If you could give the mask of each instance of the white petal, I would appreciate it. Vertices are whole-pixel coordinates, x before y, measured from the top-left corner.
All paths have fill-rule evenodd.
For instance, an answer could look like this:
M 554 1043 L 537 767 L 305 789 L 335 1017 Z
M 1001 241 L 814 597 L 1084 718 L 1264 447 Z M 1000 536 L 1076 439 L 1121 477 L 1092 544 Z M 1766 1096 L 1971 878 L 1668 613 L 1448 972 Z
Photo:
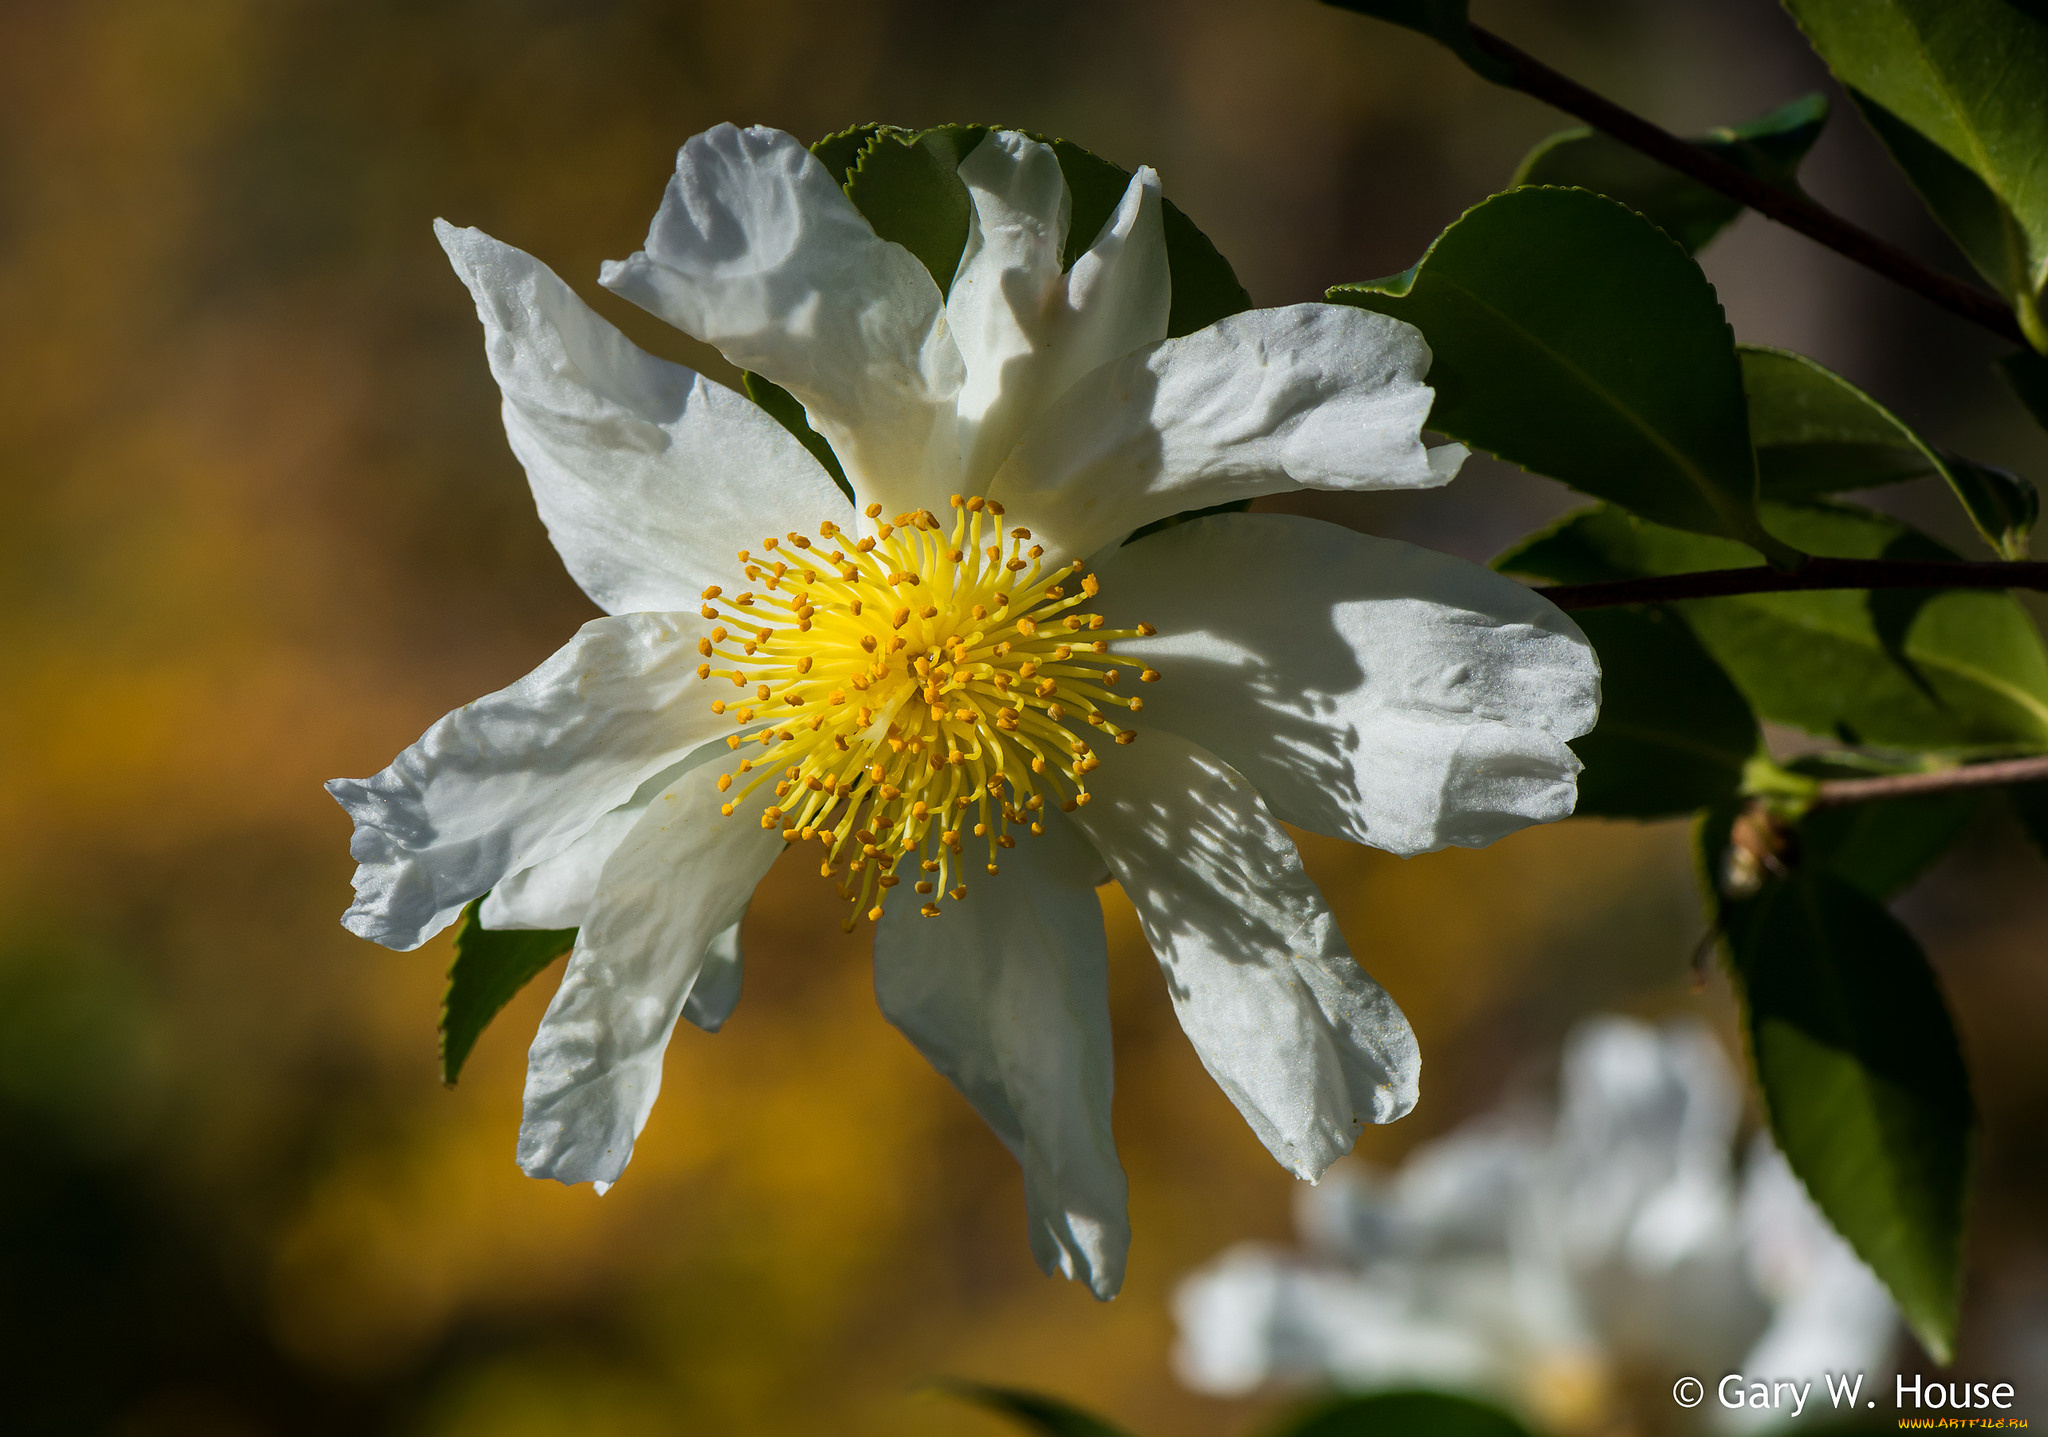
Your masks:
M 830 442 L 862 501 L 879 500 L 890 513 L 922 506 L 942 508 L 959 475 L 954 402 L 964 371 L 944 322 L 942 296 L 922 263 L 901 246 L 879 239 L 823 165 L 796 139 L 776 130 L 721 125 L 686 142 L 642 252 L 604 266 L 600 282 L 785 388 L 803 403 L 813 426 Z
M 1216 757 L 1171 733 L 1148 729 L 1135 745 L 1112 749 L 1090 779 L 1094 797 L 1073 815 L 1130 898 L 1162 967 L 1179 1019 L 1206 1067 L 1277 1159 L 1298 1176 L 1313 1180 L 1351 1148 L 1366 1122 L 1389 1122 L 1408 1112 L 1415 1100 L 1420 1056 L 1407 1021 L 1391 998 L 1356 964 L 1323 897 L 1303 871 L 1293 845 L 1247 780 Z
M 1170 290 L 1157 175 L 1147 167 L 1132 178 L 1116 210 L 1069 273 L 1061 273 L 1061 253 L 1069 230 L 1069 196 L 1052 148 L 1013 131 L 990 134 L 958 168 L 972 203 L 968 240 L 947 303 L 947 315 L 968 372 L 959 400 L 963 492 L 981 494 L 1027 424 L 1085 373 L 1166 337 Z
M 991 485 L 991 492 L 1056 555 L 1086 555 L 1150 522 L 1180 512 L 1298 488 L 1350 490 L 1435 487 L 1451 478 L 1448 461 L 1433 462 L 1420 437 L 1434 394 L 1422 381 L 1431 357 L 1420 332 L 1406 323 L 1351 307 L 1307 304 L 1231 315 L 1201 331 L 1143 349 L 1083 376 L 1029 427 Z
M 1220 1395 L 1243 1395 L 1276 1380 L 1331 1382 L 1350 1392 L 1419 1385 L 1503 1397 L 1513 1392 L 1518 1353 L 1512 1338 L 1512 1296 L 1506 1264 L 1412 1268 L 1388 1266 L 1360 1274 L 1306 1264 L 1250 1243 L 1232 1249 L 1178 1285 L 1172 1304 L 1180 1336 L 1172 1357 L 1177 1374 L 1192 1388 Z
M 1866 1372 L 1866 1387 L 1883 1383 L 1890 1370 L 1884 1363 L 1897 1335 L 1896 1311 L 1886 1290 L 1843 1239 L 1828 1225 L 1767 1135 L 1759 1134 L 1752 1144 L 1741 1198 L 1741 1216 L 1751 1276 L 1776 1309 L 1769 1326 L 1742 1360 L 1742 1371 L 1768 1378 Z
M 703 1031 L 716 1033 L 730 1017 L 741 995 L 743 966 L 740 938 L 741 922 L 736 922 L 715 935 L 707 948 L 702 969 L 683 1007 L 682 1016 Z
M 1579 762 L 1564 742 L 1590 730 L 1598 713 L 1598 660 L 1576 625 L 1545 599 L 1479 565 L 1313 520 L 1283 515 L 1227 514 L 1174 525 L 1115 552 L 1101 565 L 1102 601 L 1120 622 L 1152 622 L 1160 636 L 1117 646 L 1161 671 L 1162 681 L 1144 687 L 1143 720 L 1193 738 L 1245 774 L 1286 822 L 1404 854 L 1485 844 L 1527 825 L 1566 817 L 1574 807 Z
M 1044 832 L 1004 855 L 999 876 L 973 879 L 963 902 L 946 902 L 937 919 L 920 915 L 920 899 L 899 889 L 880 922 L 875 944 L 876 990 L 884 1014 L 959 1088 L 1014 1154 L 1024 1169 L 1031 1247 L 1042 1269 L 1085 1281 L 1098 1298 L 1109 1299 L 1121 1285 L 1128 1246 L 1127 1187 L 1110 1128 L 1112 1073 L 1104 930 L 1093 881 L 1101 868 L 1093 852 L 1055 813 Z
M 472 292 L 485 332 L 490 367 L 504 395 L 503 418 L 512 448 L 526 469 L 541 517 L 572 576 L 599 606 L 613 613 L 694 609 L 705 586 L 737 578 L 734 551 L 793 529 L 810 533 L 822 519 L 844 520 L 848 505 L 829 477 L 795 438 L 744 396 L 636 348 L 539 261 L 482 233 L 437 221 L 436 230 L 457 272 Z
M 327 788 L 354 820 L 355 901 L 342 921 L 351 931 L 396 950 L 413 949 L 453 921 L 464 905 L 511 874 L 561 852 L 605 813 L 629 799 L 639 784 L 729 727 L 690 692 L 697 664 L 695 615 L 633 614 L 591 621 L 570 643 L 517 683 L 447 714 L 377 776 L 329 781 Z
M 771 794 L 760 789 L 730 817 L 721 816 L 716 765 L 702 765 L 657 797 L 606 865 L 565 974 L 531 1047 L 517 1158 L 525 1173 L 566 1182 L 616 1182 L 659 1091 L 663 1053 L 714 939 L 741 919 L 753 889 L 784 846 L 779 830 L 761 828 L 758 816 Z
M 993 132 L 962 161 L 957 171 L 971 202 L 968 236 L 946 303 L 947 320 L 965 367 L 965 380 L 957 398 L 963 487 L 976 494 L 1016 437 L 1018 403 L 1044 337 L 1049 310 L 1063 301 L 1062 253 L 1070 222 L 1070 197 L 1053 149 L 1016 132 Z
M 585 921 L 605 864 L 629 834 L 653 801 L 698 763 L 730 752 L 723 743 L 712 743 L 644 782 L 628 803 L 601 816 L 591 829 L 556 856 L 505 879 L 486 894 L 479 917 L 488 929 L 578 929 Z M 716 1032 L 730 1016 L 739 999 L 743 979 L 739 922 L 716 935 L 707 949 L 703 968 L 684 1005 L 683 1016 L 704 1031 Z
M 529 929 L 552 930 L 581 927 L 605 863 L 629 833 L 650 804 L 692 767 L 731 752 L 721 741 L 701 745 L 687 757 L 644 780 L 626 803 L 599 816 L 582 835 L 556 854 L 504 878 L 484 898 L 479 916 L 486 929 Z

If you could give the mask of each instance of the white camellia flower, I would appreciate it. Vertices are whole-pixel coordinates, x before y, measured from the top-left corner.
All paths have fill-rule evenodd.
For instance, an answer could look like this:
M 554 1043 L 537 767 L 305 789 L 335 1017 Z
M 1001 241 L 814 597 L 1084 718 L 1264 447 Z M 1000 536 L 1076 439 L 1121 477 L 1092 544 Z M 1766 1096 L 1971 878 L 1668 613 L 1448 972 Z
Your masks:
M 1135 906 L 1201 1060 L 1283 1165 L 1308 1179 L 1414 1102 L 1419 1058 L 1406 1018 L 1354 960 L 1281 822 L 1409 854 L 1491 840 L 1572 811 L 1578 764 L 1566 744 L 1595 721 L 1598 667 L 1579 629 L 1541 597 L 1478 566 L 1307 519 L 1238 513 L 1199 519 L 1118 546 L 1153 520 L 1280 490 L 1428 488 L 1451 478 L 1464 451 L 1422 445 L 1429 348 L 1408 324 L 1323 303 L 1247 312 L 1169 340 L 1170 281 L 1157 176 L 1141 169 L 1087 252 L 1062 271 L 1071 202 L 1053 150 L 1019 133 L 993 132 L 958 168 L 973 208 L 966 247 L 947 293 L 907 249 L 878 237 L 822 163 L 786 133 L 721 126 L 687 142 L 642 252 L 604 268 L 602 283 L 792 393 L 843 465 L 853 502 L 797 439 L 748 398 L 634 348 L 539 262 L 474 230 L 438 230 L 481 315 L 509 438 L 568 570 L 606 613 L 530 675 L 445 717 L 377 776 L 328 785 L 355 822 L 353 932 L 399 950 L 421 945 L 481 894 L 487 928 L 579 928 L 568 969 L 532 1047 L 518 1160 L 529 1174 L 605 1186 L 618 1179 L 654 1100 L 677 1017 L 716 1028 L 739 992 L 737 926 L 757 882 L 790 843 L 803 844 L 875 929 L 876 986 L 882 1010 L 972 1102 L 1023 1164 L 1034 1255 L 1107 1298 L 1120 1284 L 1128 1241 L 1125 1179 L 1113 1144 L 1104 929 L 1095 887 L 1113 875 Z
M 1320 1381 L 1359 1391 L 1416 1385 L 1470 1392 L 1518 1407 L 1543 1427 L 1562 1432 L 1633 1430 L 1620 1408 L 1645 1393 L 1657 1425 L 1674 1418 L 1671 1386 L 1684 1375 L 1705 1379 L 1708 1395 L 1696 1415 L 1728 1429 L 1770 1425 L 1792 1418 L 1790 1407 L 1729 1409 L 1713 1394 L 1725 1373 L 1804 1384 L 1826 1409 L 1825 1375 L 1865 1374 L 1864 1389 L 1876 1392 L 1898 1323 L 1885 1289 L 1826 1222 L 1766 1136 L 1755 1139 L 1739 1184 L 1732 1163 L 1740 1106 L 1735 1079 L 1711 1034 L 1693 1022 L 1663 1028 L 1611 1016 L 1582 1023 L 1567 1044 L 1559 1112 L 1549 1128 L 1524 1109 L 1487 1115 L 1418 1150 L 1392 1175 L 1346 1164 L 1301 1200 L 1298 1222 L 1310 1251 L 1294 1255 L 1247 1243 L 1183 1282 L 1174 1301 L 1181 1334 L 1175 1364 L 1191 1387 L 1237 1395 L 1274 1381 Z

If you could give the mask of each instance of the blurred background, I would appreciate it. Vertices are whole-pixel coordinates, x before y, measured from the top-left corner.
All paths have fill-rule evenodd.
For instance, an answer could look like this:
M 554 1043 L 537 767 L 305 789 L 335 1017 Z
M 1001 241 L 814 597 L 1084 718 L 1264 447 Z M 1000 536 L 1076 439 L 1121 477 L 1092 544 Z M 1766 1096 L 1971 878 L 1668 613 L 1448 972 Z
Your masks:
M 1264 306 L 1401 269 L 1564 118 L 1481 83 L 1423 39 L 1300 0 L 710 5 L 671 0 L 0 0 L 0 967 L 0 1395 L 9 1432 L 156 1434 L 995 1433 L 992 1419 L 916 1392 L 943 1373 L 1059 1391 L 1152 1435 L 1253 1432 L 1272 1404 L 1195 1398 L 1170 1379 L 1167 1298 L 1177 1277 L 1234 1240 L 1288 1237 L 1291 1189 L 1182 1040 L 1128 907 L 1106 889 L 1118 1053 L 1116 1118 L 1137 1231 L 1125 1293 L 1106 1307 L 1030 1263 L 1017 1170 L 991 1134 L 874 1010 L 864 935 L 842 940 L 830 889 L 795 863 L 774 872 L 745 929 L 749 992 L 723 1033 L 679 1032 L 659 1104 L 627 1178 L 607 1198 L 522 1178 L 512 1161 L 525 1047 L 559 966 L 499 1017 L 455 1091 L 436 1082 L 434 1027 L 448 943 L 395 955 L 344 934 L 348 825 L 319 783 L 376 770 L 442 712 L 520 675 L 595 613 L 555 561 L 503 438 L 471 304 L 432 240 L 433 217 L 476 225 L 543 258 L 648 349 L 732 374 L 594 284 L 598 262 L 637 249 L 682 138 L 725 118 L 814 137 L 856 121 L 994 121 L 1067 136 L 1127 166 L 1150 162 Z M 1409 862 L 1316 839 L 1303 845 L 1357 952 L 1412 1016 L 1427 1060 L 1421 1106 L 1359 1149 L 1385 1163 L 1519 1086 L 1542 1093 L 1570 1022 L 1593 1009 L 1706 1015 L 1734 1042 L 1726 986 L 1690 992 L 1687 959 L 1702 930 L 1680 827 L 1574 823 Z M 1956 1009 L 1985 1116 L 1962 1371 L 2047 1385 L 2048 872 L 1995 811 L 1900 909 L 1928 946 Z M 2048 479 L 2048 446 L 1984 370 L 1988 340 L 1753 215 L 1704 257 L 1740 337 L 1816 354 L 1945 443 Z M 1628 105 L 1682 131 L 1743 118 L 1828 82 L 1771 0 L 1479 3 L 1476 17 Z M 1572 503 L 1554 484 L 1478 462 L 1448 492 L 1292 507 L 1482 560 Z M 1818 197 L 1941 264 L 1959 266 L 1853 116 L 1841 112 L 1805 171 Z M 1964 546 L 1939 496 L 1893 495 Z

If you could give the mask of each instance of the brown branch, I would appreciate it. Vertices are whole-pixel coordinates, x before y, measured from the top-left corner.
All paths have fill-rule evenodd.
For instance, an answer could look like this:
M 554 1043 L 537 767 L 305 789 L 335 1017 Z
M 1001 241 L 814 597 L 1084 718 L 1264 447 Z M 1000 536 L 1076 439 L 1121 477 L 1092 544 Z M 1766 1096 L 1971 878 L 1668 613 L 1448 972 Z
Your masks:
M 1536 590 L 1562 609 L 1577 610 L 1756 593 L 1856 589 L 2048 589 L 2048 561 L 2002 562 L 1837 559 L 1814 557 L 1787 571 L 1763 566 L 1541 587 Z
M 1551 68 L 1498 36 L 1474 24 L 1469 30 L 1476 49 L 1507 67 L 1509 85 L 1580 119 L 1636 150 L 1792 229 L 2023 348 L 2028 344 L 2008 306 L 1979 288 L 1935 270 L 1798 193 L 1779 188 L 1653 124 Z
M 1961 766 L 1949 769 L 1866 778 L 1826 780 L 1820 783 L 1810 806 L 1819 808 L 1908 796 L 2048 780 L 2048 757 L 2033 757 Z

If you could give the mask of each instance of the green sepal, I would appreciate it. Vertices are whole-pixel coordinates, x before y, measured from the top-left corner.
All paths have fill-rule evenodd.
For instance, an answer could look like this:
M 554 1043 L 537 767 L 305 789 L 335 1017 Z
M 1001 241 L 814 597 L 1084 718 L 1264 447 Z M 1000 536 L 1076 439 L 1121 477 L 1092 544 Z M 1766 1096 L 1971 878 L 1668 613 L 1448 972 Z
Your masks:
M 1614 200 L 1579 189 L 1524 188 L 1492 196 L 1442 232 L 1415 268 L 1388 280 L 1334 287 L 1327 298 L 1411 321 L 1428 337 L 1434 359 L 1429 379 L 1436 391 L 1431 428 L 1675 528 L 1739 540 L 1781 564 L 1796 563 L 1799 553 L 1764 529 L 1756 514 L 1757 477 L 1734 338 L 1712 287 L 1693 260 L 1656 226 Z
M 943 294 L 950 291 L 969 232 L 972 203 L 956 172 L 959 162 L 988 134 L 988 126 L 943 125 L 913 134 L 896 130 L 878 130 L 861 150 L 846 180 L 846 193 L 881 238 L 901 244 L 924 264 Z
M 1576 616 L 1601 661 L 1602 697 L 1598 726 L 1570 744 L 1585 765 L 1578 782 L 1577 814 L 1649 820 L 1676 816 L 1727 799 L 1740 790 L 1747 765 L 1762 743 L 1758 726 L 1743 696 L 1683 623 L 1662 607 L 1593 610 Z
M 1746 1019 L 1751 1059 L 1777 1145 L 1821 1211 L 1886 1285 L 1922 1346 L 1940 1363 L 1952 1354 L 1959 1301 L 1963 1229 L 1975 1116 L 1959 1042 L 1938 984 L 1916 941 L 1879 903 L 1829 872 L 1807 868 L 1786 879 L 1767 881 L 1756 898 L 1727 904 L 1729 948 Z
M 821 138 L 809 147 L 811 151 L 843 187 L 846 183 L 861 152 L 876 134 L 884 132 L 900 132 L 898 127 L 872 122 L 855 125 Z
M 810 425 L 803 405 L 789 392 L 753 371 L 742 371 L 743 386 L 747 396 L 792 434 L 818 461 L 849 501 L 854 499 L 853 490 L 829 442 Z
M 2048 749 L 2048 651 L 2022 605 L 2002 590 L 1841 591 L 1741 594 L 1672 605 L 1763 720 L 1789 725 L 1848 744 L 1990 756 Z M 1739 567 L 1757 562 L 1741 546 L 1656 525 L 1607 505 L 1567 516 L 1495 560 L 1496 568 L 1556 583 L 1578 583 Z M 1896 519 L 1844 505 L 1768 505 L 1761 510 L 1770 527 L 1811 553 L 1846 558 L 1946 558 L 1950 551 Z
M 1124 1429 L 1063 1401 L 1039 1393 L 948 1378 L 932 1385 L 932 1390 L 949 1395 L 1012 1419 L 1022 1428 L 1051 1437 L 1130 1437 Z
M 943 293 L 950 291 L 968 235 L 972 204 L 956 167 L 996 126 L 944 125 L 917 131 L 873 126 L 849 173 L 846 188 L 849 196 L 881 237 L 901 243 L 922 261 Z M 1161 218 L 1171 286 L 1168 338 L 1186 335 L 1252 306 L 1248 294 L 1216 247 L 1171 200 L 1162 199 Z M 1070 195 L 1070 225 L 1061 261 L 1068 268 L 1094 242 L 1131 182 L 1131 173 L 1070 141 L 1033 134 L 1053 149 Z
M 2011 0 L 1785 0 L 1811 45 L 1849 92 L 1929 207 L 1974 264 L 2011 304 L 2021 327 L 2036 350 L 2048 350 L 2048 319 L 2041 306 L 2048 279 L 2048 103 L 2048 24 Z
M 453 1086 L 482 1031 L 522 988 L 573 946 L 578 930 L 490 930 L 481 925 L 479 898 L 464 909 L 454 940 L 455 958 L 450 968 L 439 1024 L 442 1081 Z
M 1510 185 L 1572 186 L 1595 191 L 1629 206 L 1656 224 L 1689 253 L 1696 253 L 1744 211 L 1742 203 L 1690 178 L 1614 138 L 1586 127 L 1555 133 L 1532 149 L 1517 169 Z M 1692 139 L 1693 144 L 1766 183 L 1787 190 L 1796 190 L 1796 170 L 1824 128 L 1830 110 L 1824 96 L 1812 93 L 1735 127 L 1718 127 Z
M 1943 479 L 1986 541 L 2003 559 L 2025 558 L 2029 533 L 2039 513 L 2035 487 L 2023 477 L 1933 447 L 1882 404 L 1837 374 L 1803 355 L 1762 346 L 1739 346 L 1762 499 L 1793 503 L 1849 489 L 1871 488 L 1931 476 Z
M 1512 84 L 1513 68 L 1503 61 L 1480 50 L 1474 42 L 1468 14 L 1469 0 L 1324 0 L 1334 7 L 1387 22 L 1424 34 L 1451 49 L 1472 71 L 1497 84 Z
M 1388 1392 L 1340 1398 L 1313 1407 L 1282 1422 L 1271 1431 L 1270 1437 L 1530 1437 L 1529 1429 L 1500 1408 L 1474 1399 L 1442 1392 L 1418 1390 Z

